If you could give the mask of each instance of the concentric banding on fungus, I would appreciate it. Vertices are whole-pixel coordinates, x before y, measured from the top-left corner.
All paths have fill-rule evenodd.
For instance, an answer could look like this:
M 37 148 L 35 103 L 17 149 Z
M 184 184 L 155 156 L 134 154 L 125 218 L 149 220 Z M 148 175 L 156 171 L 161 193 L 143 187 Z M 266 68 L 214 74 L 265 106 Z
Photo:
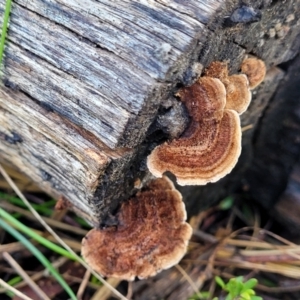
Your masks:
M 192 234 L 192 230 L 189 224 L 185 222 L 186 218 L 185 206 L 182 200 L 181 194 L 176 190 L 170 180 L 165 177 L 151 182 L 148 187 L 140 192 L 134 197 L 123 203 L 117 215 L 119 225 L 113 228 L 109 228 L 105 230 L 95 229 L 91 230 L 82 241 L 82 254 L 84 258 L 91 267 L 104 276 L 117 278 L 127 280 L 134 280 L 136 276 L 141 279 L 156 275 L 157 273 L 178 263 L 184 255 L 186 253 L 188 242 Z
M 266 68 L 265 63 L 261 60 L 254 57 L 253 57 L 245 59 L 242 63 L 241 68 L 242 73 L 243 73 L 248 77 L 250 89 L 254 89 L 255 88 L 264 80 L 266 73 Z
M 230 172 L 236 164 L 241 151 L 241 133 L 240 120 L 238 114 L 232 110 L 224 110 L 224 116 L 220 122 L 213 121 L 200 123 L 194 125 L 195 131 L 187 138 L 182 138 L 156 147 L 148 158 L 147 164 L 149 169 L 154 176 L 161 177 L 164 172 L 169 171 L 176 176 L 178 184 L 183 185 L 204 185 L 210 182 L 216 182 Z
M 176 177 L 178 184 L 183 185 L 202 185 L 219 180 L 231 171 L 235 165 L 241 152 L 241 133 L 240 120 L 237 112 L 233 110 L 225 109 L 226 99 L 226 94 L 224 86 L 219 79 L 207 77 L 202 77 L 200 80 L 190 87 L 185 88 L 178 93 L 187 108 L 192 119 L 192 121 L 189 127 L 180 138 L 163 144 L 156 147 L 148 157 L 147 164 L 150 171 L 155 177 L 161 177 L 165 171 L 171 171 Z
M 249 86 L 249 82 L 247 76 L 244 74 L 239 74 L 235 75 L 230 75 L 224 83 L 226 90 L 227 94 L 226 99 L 226 109 L 231 109 L 237 111 L 239 115 L 240 114 L 244 113 L 247 109 L 251 101 L 252 97 L 252 95 Z
M 215 78 L 207 77 L 202 77 L 195 83 L 189 87 L 182 88 L 177 94 L 181 99 L 181 100 L 186 106 L 192 119 L 197 122 L 202 121 L 214 119 L 220 120 L 222 116 L 226 103 L 226 91 L 224 86 L 220 80 Z
M 211 76 L 219 79 L 224 84 L 226 91 L 226 109 L 231 109 L 237 111 L 239 115 L 245 112 L 249 105 L 252 97 L 249 85 L 248 77 L 244 74 L 237 74 L 229 76 L 228 73 L 228 67 L 226 62 L 214 61 L 210 65 L 205 71 L 206 76 Z

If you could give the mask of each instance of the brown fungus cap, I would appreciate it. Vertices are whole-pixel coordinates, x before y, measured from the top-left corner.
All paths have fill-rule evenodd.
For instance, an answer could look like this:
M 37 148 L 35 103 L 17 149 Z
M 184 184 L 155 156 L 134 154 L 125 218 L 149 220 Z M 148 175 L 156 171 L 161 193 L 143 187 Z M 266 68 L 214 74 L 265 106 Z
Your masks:
M 242 73 L 243 73 L 248 77 L 250 89 L 254 89 L 256 87 L 264 80 L 266 73 L 266 68 L 265 63 L 261 60 L 253 57 L 245 59 L 242 63 L 241 68 Z
M 164 172 L 169 171 L 176 176 L 178 184 L 183 185 L 203 185 L 208 183 L 217 181 L 231 171 L 236 164 L 241 151 L 241 133 L 240 120 L 236 111 L 224 108 L 226 101 L 226 94 L 224 86 L 219 79 L 207 77 L 202 77 L 196 83 L 189 87 L 183 88 L 178 94 L 186 105 L 192 120 L 190 126 L 179 139 L 164 143 L 155 148 L 148 158 L 147 163 L 150 172 L 157 177 L 161 177 Z
M 224 109 L 226 104 L 226 91 L 224 86 L 220 80 L 214 78 L 208 77 L 201 77 L 197 82 L 190 87 L 184 88 L 180 90 L 177 94 L 181 99 L 181 101 L 185 104 L 192 119 L 197 122 L 215 119 L 215 120 L 219 120 L 222 118 Z
M 210 65 L 205 71 L 206 76 L 208 76 L 220 79 L 224 85 L 226 90 L 226 106 L 225 108 L 234 110 L 241 114 L 246 111 L 251 101 L 252 97 L 247 76 L 244 74 L 240 74 L 229 76 L 228 73 L 228 67 L 226 62 L 214 61 Z
M 189 224 L 185 222 L 186 218 L 185 206 L 182 200 L 181 194 L 175 188 L 171 181 L 165 177 L 152 181 L 147 188 L 136 194 L 136 196 L 123 203 L 117 215 L 118 226 L 112 228 L 102 229 L 92 229 L 85 237 L 82 242 L 82 254 L 87 263 L 95 270 L 104 276 L 117 278 L 132 281 L 136 276 L 142 279 L 152 276 L 163 270 L 171 267 L 179 262 L 186 253 L 188 242 L 192 234 L 192 230 Z
M 224 83 L 226 90 L 227 94 L 226 99 L 226 108 L 228 109 L 232 109 L 236 111 L 240 114 L 244 113 L 247 109 L 251 101 L 252 95 L 249 86 L 249 84 L 247 76 L 243 74 L 236 74 L 238 75 L 233 75 L 228 77 L 228 81 Z

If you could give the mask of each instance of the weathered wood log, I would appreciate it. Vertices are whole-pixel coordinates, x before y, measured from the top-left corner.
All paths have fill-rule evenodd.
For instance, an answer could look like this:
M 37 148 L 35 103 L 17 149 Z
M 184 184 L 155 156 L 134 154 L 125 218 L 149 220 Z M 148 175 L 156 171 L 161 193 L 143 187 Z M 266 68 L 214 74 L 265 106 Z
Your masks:
M 258 122 L 277 86 L 284 76 L 284 70 L 275 67 L 294 58 L 300 50 L 299 26 L 300 0 L 288 0 L 284 3 L 260 0 L 242 4 L 238 1 L 224 0 L 182 2 L 167 0 L 123 1 L 35 0 L 16 0 L 13 4 L 3 71 L 3 84 L 0 89 L 0 159 L 15 166 L 28 175 L 46 191 L 56 197 L 63 196 L 73 203 L 75 209 L 95 225 L 107 221 L 122 200 L 126 199 L 138 189 L 137 182 L 146 180 L 148 173 L 144 160 L 153 147 L 169 138 L 180 134 L 188 120 L 180 101 L 173 96 L 180 86 L 190 84 L 201 74 L 201 70 L 214 60 L 228 60 L 231 73 L 237 71 L 246 53 L 258 56 L 266 62 L 269 70 L 264 84 L 255 91 L 255 96 L 249 110 L 242 117 L 243 126 L 253 125 L 243 136 L 243 153 L 234 172 L 219 182 L 200 188 L 182 187 L 186 197 L 188 211 L 194 212 L 225 195 L 239 184 L 237 180 L 250 162 L 254 133 L 259 129 Z M 253 13 L 251 18 L 245 19 L 244 10 L 248 7 Z M 182 121 L 177 122 L 168 117 L 173 114 Z M 0 18 L 3 14 L 4 0 L 0 0 L 2 8 Z M 157 121 L 166 118 L 162 127 Z

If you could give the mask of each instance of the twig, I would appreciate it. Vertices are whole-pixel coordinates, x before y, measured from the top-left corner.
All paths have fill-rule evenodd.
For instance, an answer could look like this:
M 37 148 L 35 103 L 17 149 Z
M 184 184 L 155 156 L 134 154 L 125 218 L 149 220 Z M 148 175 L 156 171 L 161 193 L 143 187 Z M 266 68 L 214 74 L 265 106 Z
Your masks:
M 177 268 L 177 269 L 183 276 L 191 286 L 195 293 L 199 296 L 200 294 L 199 295 L 199 290 L 198 288 L 191 278 L 183 268 L 178 264 L 174 266 Z
M 61 238 L 64 242 L 65 243 L 75 251 L 80 251 L 81 249 L 81 243 L 76 241 L 72 239 L 66 238 Z M 48 240 L 55 243 L 59 244 L 59 242 L 51 235 L 47 237 Z M 38 234 L 42 235 L 45 233 L 43 232 L 35 229 L 29 228 L 33 231 Z
M 300 290 L 300 285 L 288 286 L 280 287 L 269 287 L 264 285 L 258 284 L 257 284 L 255 288 L 262 291 L 269 293 L 288 293 L 299 292 Z
M 238 247 L 247 247 L 249 246 L 257 248 L 266 249 L 290 249 L 290 246 L 288 245 L 276 245 L 272 244 L 262 241 L 249 240 L 237 239 L 230 239 L 230 238 L 226 240 L 226 244 Z
M 69 273 L 65 273 L 61 275 L 63 276 L 63 278 L 74 283 L 76 283 L 80 284 L 82 282 L 82 278 L 77 277 L 67 274 Z M 95 290 L 98 290 L 99 288 L 99 284 L 97 283 L 92 283 L 88 281 L 87 286 Z
M 27 296 L 16 289 L 8 284 L 0 278 L 0 285 L 2 285 L 6 290 L 10 291 L 22 299 L 27 300 L 32 300 L 31 298 L 27 297 Z
M 13 268 L 9 267 L 7 267 L 1 266 L 0 268 L 0 272 L 4 272 L 7 274 L 5 275 L 11 274 L 15 274 L 15 270 Z M 37 273 L 34 271 L 27 271 L 27 274 L 31 275 Z M 1 287 L 0 290 L 0 295 L 3 292 L 5 292 L 1 290 Z M 18 288 L 15 286 L 18 284 L 14 285 L 14 287 Z
M 215 280 L 211 280 L 211 282 L 208 293 L 209 294 L 208 299 L 209 300 L 211 300 L 215 292 L 216 286 L 216 282 Z
M 214 236 L 210 234 L 204 232 L 198 229 L 194 229 L 193 231 L 193 235 L 205 242 L 214 243 L 218 241 L 218 239 Z
M 286 244 L 292 246 L 297 246 L 296 244 L 291 242 L 286 239 L 285 239 L 282 237 L 270 231 L 264 229 L 260 229 L 260 233 L 269 235 L 270 236 L 271 236 L 284 244 Z M 250 228 L 244 228 L 247 229 L 252 229 Z
M 27 285 L 31 287 L 34 292 L 43 300 L 51 300 L 44 292 L 44 291 L 40 289 L 38 285 L 33 281 L 21 267 L 13 258 L 8 252 L 5 252 L 2 254 L 5 259 L 15 270 L 23 279 L 27 284 Z
M 1 164 L 0 165 L 0 171 L 3 176 L 11 186 L 20 199 L 22 199 L 25 204 L 26 204 L 28 208 L 37 219 L 51 235 L 53 235 L 58 242 L 67 250 L 73 255 L 77 258 L 77 260 L 97 278 L 101 282 L 106 286 L 113 291 L 113 293 L 121 299 L 124 300 L 129 300 L 125 297 L 108 283 L 97 273 L 84 261 L 57 235 L 51 227 L 47 225 L 47 224 L 38 213 L 31 205 L 29 202 L 21 192 L 17 186 L 16 186 L 7 173 L 3 168 Z
M 102 299 L 100 300 L 105 300 L 109 298 L 110 298 L 111 294 L 111 290 L 109 290 L 106 286 L 102 286 L 96 291 L 90 300 L 97 300 Z M 120 279 L 112 278 L 108 278 L 107 280 L 110 284 L 111 285 L 115 287 L 118 286 L 121 281 Z
M 218 266 L 222 266 L 234 268 L 247 269 L 251 270 L 255 269 L 261 271 L 279 274 L 286 276 L 291 278 L 300 279 L 300 268 L 281 264 L 269 263 L 262 264 L 260 263 L 252 263 L 245 261 L 238 261 L 229 259 L 223 260 L 225 261 L 217 260 L 213 263 Z M 208 261 L 204 262 L 202 263 L 208 263 L 206 262 Z
M 86 270 L 85 274 L 81 283 L 78 290 L 77 294 L 77 298 L 80 300 L 81 300 L 85 290 L 91 274 L 89 270 Z
M 134 282 L 130 281 L 128 283 L 127 295 L 125 296 L 130 300 L 132 299 L 133 291 L 133 283 Z
M 38 280 L 44 276 L 49 276 L 49 273 L 47 269 L 45 269 L 43 270 L 38 272 L 34 272 L 34 273 L 31 277 L 31 278 L 33 281 L 37 281 Z M 53 262 L 52 261 L 52 266 L 56 268 L 60 267 L 63 263 L 65 263 L 67 259 L 64 257 L 60 257 L 60 258 Z M 23 281 L 18 283 L 13 287 L 17 288 L 20 288 L 26 285 L 26 283 L 27 282 Z M 0 289 L 0 294 L 5 292 L 5 290 L 4 289 Z M 65 277 L 64 275 L 63 277 Z
M 25 248 L 25 246 L 19 242 L 14 242 L 12 243 L 0 245 L 0 253 L 7 252 L 14 252 L 19 251 Z
M 241 128 L 241 131 L 244 132 L 248 130 L 253 128 L 254 127 L 253 124 L 250 124 Z

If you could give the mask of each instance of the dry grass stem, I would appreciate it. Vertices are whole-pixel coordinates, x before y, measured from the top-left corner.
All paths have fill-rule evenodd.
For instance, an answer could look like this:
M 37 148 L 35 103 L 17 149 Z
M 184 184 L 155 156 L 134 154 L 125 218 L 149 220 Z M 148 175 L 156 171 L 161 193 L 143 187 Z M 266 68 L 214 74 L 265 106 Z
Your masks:
M 25 246 L 19 242 L 14 242 L 12 243 L 0 245 L 0 253 L 7 252 L 11 253 L 14 252 L 22 250 L 26 247 Z
M 15 269 L 16 273 L 18 273 L 32 290 L 43 300 L 51 300 L 30 277 L 13 258 L 9 253 L 5 252 L 2 254 L 6 261 Z
M 61 238 L 64 242 L 65 243 L 75 251 L 81 251 L 81 243 L 76 241 L 76 240 L 71 239 L 67 238 Z M 47 238 L 48 240 L 57 244 L 61 244 L 56 240 L 56 238 L 52 236 L 47 236 Z M 31 230 L 38 234 L 42 235 L 43 236 L 45 235 L 44 232 L 34 229 L 31 228 Z
M 86 235 L 88 231 L 65 223 L 59 221 L 52 218 L 45 217 L 41 217 L 47 224 L 56 228 L 84 236 Z M 4 208 L 4 209 L 16 212 L 21 214 L 29 219 L 34 220 L 36 220 L 35 216 L 30 212 L 7 202 L 2 202 L 1 204 L 0 202 L 0 207 Z
M 85 274 L 81 283 L 78 290 L 77 295 L 78 300 L 81 300 L 85 290 L 91 274 L 89 270 L 86 270 Z
M 62 277 L 66 280 L 70 281 L 74 283 L 78 283 L 78 284 L 82 283 L 82 278 L 76 277 L 72 275 L 67 274 L 69 273 L 66 273 L 62 274 Z M 87 286 L 95 290 L 98 290 L 99 288 L 99 284 L 97 283 L 92 283 L 88 281 L 87 284 Z
M 32 192 L 42 192 L 42 190 L 37 186 L 29 178 L 19 171 L 7 165 L 4 165 L 6 171 L 9 175 L 13 179 L 15 183 L 21 191 Z M 0 188 L 2 189 L 9 190 L 13 189 L 11 187 L 5 179 L 0 175 Z
M 216 281 L 214 280 L 212 280 L 210 285 L 208 293 L 209 295 L 208 300 L 211 300 L 215 292 L 216 286 Z
M 126 297 L 130 300 L 132 299 L 133 293 L 133 282 L 128 282 L 128 286 L 127 293 Z
M 300 285 L 289 286 L 279 287 L 270 287 L 259 284 L 257 284 L 256 287 L 257 290 L 260 290 L 269 293 L 288 293 L 299 292 L 300 290 Z
M 297 247 L 294 249 L 290 247 L 289 249 L 271 250 L 240 250 L 239 253 L 244 256 L 261 257 L 265 257 L 266 261 L 268 258 L 268 256 L 279 256 L 283 255 L 287 256 L 291 256 L 294 254 L 300 254 L 300 247 Z M 295 260 L 295 259 L 299 260 L 299 255 L 296 256 L 298 257 L 290 257 L 291 260 Z
M 260 232 L 263 234 L 265 234 L 272 237 L 277 240 L 284 244 L 292 246 L 299 246 L 294 243 L 290 242 L 289 240 L 285 239 L 282 237 L 270 231 L 264 229 L 260 229 Z
M 67 250 L 76 257 L 79 262 L 87 269 L 93 274 L 94 274 L 96 278 L 110 289 L 111 289 L 116 296 L 123 300 L 129 300 L 125 297 L 114 288 L 108 283 L 97 273 L 89 266 L 61 239 L 54 231 L 43 219 L 36 211 L 14 183 L 3 168 L 1 164 L 0 165 L 0 171 L 3 176 L 18 196 L 25 203 L 28 208 L 36 218 L 47 231 Z
M 241 128 L 241 131 L 244 132 L 253 128 L 254 127 L 253 124 L 250 124 Z
M 216 267 L 217 266 L 222 266 L 234 268 L 246 269 L 253 270 L 253 269 L 261 271 L 279 274 L 286 276 L 291 278 L 300 279 L 300 268 L 292 266 L 293 265 L 287 265 L 271 263 L 253 263 L 244 261 L 240 261 L 230 260 L 228 259 L 223 261 L 219 260 L 214 261 Z
M 288 245 L 278 245 L 265 242 L 261 241 L 249 240 L 250 241 L 236 239 L 232 239 L 228 238 L 226 242 L 227 245 L 230 245 L 238 247 L 252 247 L 264 249 L 290 249 L 290 246 Z
M 50 276 L 48 270 L 44 269 L 44 270 L 38 272 L 34 272 L 34 274 L 30 277 L 32 281 L 36 281 L 40 279 L 45 276 L 46 277 Z M 52 266 L 55 268 L 57 268 L 67 261 L 68 260 L 64 257 L 60 257 L 57 261 L 52 262 Z M 18 289 L 24 287 L 27 283 L 24 281 L 17 283 L 14 287 Z M 5 292 L 7 290 L 3 289 L 0 289 L 0 294 Z M 27 273 L 29 273 L 28 271 Z
M 102 300 L 106 300 L 110 297 L 112 293 L 110 289 L 109 290 L 106 286 L 102 286 L 96 291 L 90 300 L 97 300 L 101 299 Z M 118 286 L 121 281 L 120 279 L 110 278 L 108 278 L 107 281 L 111 286 L 116 287 Z
M 218 241 L 218 239 L 212 235 L 206 233 L 200 230 L 194 229 L 193 230 L 193 235 L 197 237 L 198 238 L 199 238 L 203 241 L 211 243 L 214 243 Z
M 175 266 L 177 269 L 183 276 L 191 286 L 194 291 L 198 296 L 199 294 L 199 290 L 197 286 L 191 278 L 183 268 L 179 265 L 179 264 Z
M 4 272 L 8 274 L 15 274 L 15 270 L 13 268 L 9 267 L 7 267 L 1 266 L 0 269 L 1 272 Z M 27 271 L 27 274 L 30 275 L 37 273 L 34 271 Z M 1 289 L 0 288 L 0 293 L 2 293 Z
M 28 297 L 13 287 L 8 284 L 0 278 L 0 285 L 1 285 L 7 290 L 5 291 L 10 291 L 16 295 L 17 296 L 24 300 L 32 300 L 32 299 Z

